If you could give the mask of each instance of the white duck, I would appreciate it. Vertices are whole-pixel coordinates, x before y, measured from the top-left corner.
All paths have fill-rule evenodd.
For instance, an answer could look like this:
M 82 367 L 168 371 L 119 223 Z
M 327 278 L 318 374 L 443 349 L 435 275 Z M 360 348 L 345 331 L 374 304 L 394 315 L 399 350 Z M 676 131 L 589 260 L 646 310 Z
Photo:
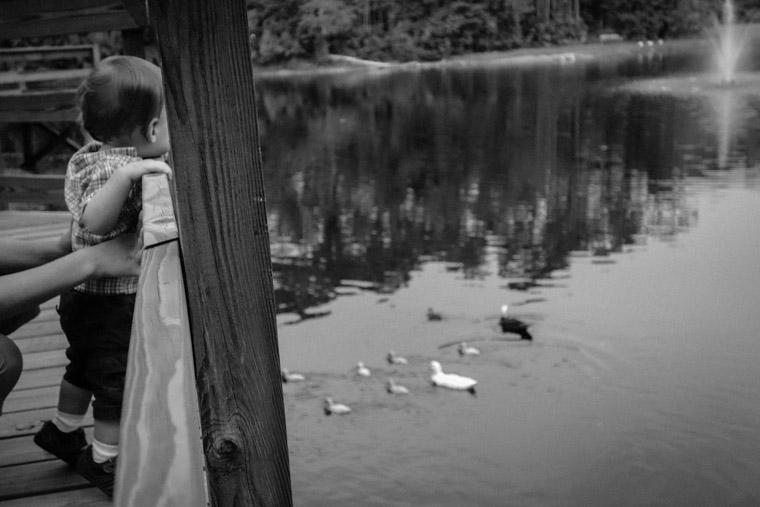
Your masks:
M 403 385 L 397 384 L 391 377 L 386 383 L 386 388 L 387 392 L 391 394 L 395 394 L 404 395 L 409 394 L 409 389 Z
M 305 380 L 305 376 L 301 374 L 297 373 L 291 373 L 286 369 L 282 369 L 281 372 L 282 381 L 285 383 L 290 382 L 302 381 Z
M 339 403 L 335 403 L 331 397 L 325 397 L 324 402 L 323 408 L 324 408 L 325 415 L 329 415 L 333 414 L 340 415 L 351 413 L 351 409 L 347 405 Z
M 431 378 L 433 385 L 436 386 L 456 390 L 464 390 L 469 392 L 474 395 L 477 381 L 471 378 L 462 376 L 456 374 L 444 373 L 442 370 L 441 364 L 437 361 L 431 361 L 430 365 L 433 371 Z
M 481 351 L 474 347 L 470 346 L 465 342 L 461 342 L 458 347 L 459 354 L 463 356 L 468 355 L 480 355 Z
M 406 358 L 399 356 L 398 357 L 392 349 L 391 351 L 389 351 L 386 357 L 389 364 L 393 364 L 404 365 L 408 364 L 408 362 Z
M 357 364 L 356 369 L 356 373 L 361 376 L 365 377 L 369 377 L 371 374 L 370 370 L 365 366 L 363 362 L 359 361 Z

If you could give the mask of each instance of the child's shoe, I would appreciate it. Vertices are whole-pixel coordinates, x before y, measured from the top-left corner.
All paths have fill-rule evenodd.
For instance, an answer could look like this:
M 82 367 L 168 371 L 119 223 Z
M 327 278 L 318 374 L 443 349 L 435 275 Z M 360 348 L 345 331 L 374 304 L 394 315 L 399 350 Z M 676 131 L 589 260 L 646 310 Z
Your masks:
M 76 462 L 76 470 L 79 474 L 101 490 L 109 497 L 113 497 L 115 478 L 116 458 L 110 459 L 103 463 L 96 463 L 92 457 L 92 446 L 89 444 Z
M 52 421 L 46 421 L 41 428 L 35 435 L 33 440 L 36 445 L 46 451 L 69 464 L 73 467 L 87 445 L 84 429 L 80 428 L 70 433 L 65 433 L 59 430 Z

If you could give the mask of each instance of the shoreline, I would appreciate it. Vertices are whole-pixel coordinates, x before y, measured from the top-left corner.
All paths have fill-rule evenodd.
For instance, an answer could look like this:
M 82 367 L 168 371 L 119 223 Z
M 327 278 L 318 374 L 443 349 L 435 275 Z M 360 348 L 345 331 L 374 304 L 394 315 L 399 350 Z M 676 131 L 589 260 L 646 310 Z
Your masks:
M 667 39 L 661 42 L 625 41 L 601 42 L 597 41 L 559 46 L 520 48 L 513 50 L 463 54 L 436 61 L 385 62 L 366 60 L 346 55 L 328 55 L 326 63 L 309 60 L 295 60 L 282 64 L 267 66 L 253 65 L 256 78 L 275 78 L 297 76 L 314 76 L 358 72 L 382 72 L 409 69 L 443 68 L 453 66 L 493 64 L 506 65 L 521 65 L 543 63 L 554 63 L 571 64 L 577 61 L 584 61 L 614 57 L 624 58 L 633 54 L 675 50 L 703 45 L 712 51 L 711 47 L 714 42 L 707 36 L 680 39 Z M 750 39 L 760 36 L 760 23 L 743 25 Z
M 278 77 L 326 75 L 357 72 L 382 72 L 392 70 L 438 68 L 453 66 L 492 64 L 518 65 L 525 64 L 533 64 L 545 62 L 570 63 L 617 56 L 622 57 L 637 53 L 691 46 L 695 44 L 709 44 L 709 39 L 684 39 L 665 41 L 662 45 L 640 46 L 638 42 L 629 42 L 594 43 L 536 48 L 520 48 L 515 50 L 464 54 L 437 61 L 383 62 L 362 59 L 346 55 L 329 55 L 327 64 L 304 60 L 295 60 L 284 64 L 271 66 L 254 66 L 255 77 Z

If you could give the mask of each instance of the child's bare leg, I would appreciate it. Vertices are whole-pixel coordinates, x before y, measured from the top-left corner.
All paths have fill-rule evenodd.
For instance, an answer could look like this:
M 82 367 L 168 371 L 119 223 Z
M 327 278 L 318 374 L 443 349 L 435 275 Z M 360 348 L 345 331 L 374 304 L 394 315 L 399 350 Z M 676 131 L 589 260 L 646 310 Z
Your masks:
M 94 420 L 94 439 L 104 444 L 111 445 L 118 445 L 120 430 L 120 421 L 112 421 Z
M 119 445 L 118 445 L 120 430 L 120 421 L 108 421 L 95 419 L 94 424 L 94 434 L 92 444 L 92 460 L 96 463 L 104 463 L 115 459 L 119 453 Z
M 64 379 L 61 383 L 59 392 L 58 411 L 63 413 L 75 415 L 83 415 L 87 412 L 92 396 L 91 391 L 77 387 Z

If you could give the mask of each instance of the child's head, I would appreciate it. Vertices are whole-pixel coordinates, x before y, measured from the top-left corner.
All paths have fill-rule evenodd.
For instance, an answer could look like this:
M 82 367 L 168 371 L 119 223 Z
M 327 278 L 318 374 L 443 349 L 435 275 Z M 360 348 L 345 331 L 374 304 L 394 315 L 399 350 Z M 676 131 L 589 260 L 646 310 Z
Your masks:
M 107 143 L 117 139 L 129 136 L 138 129 L 146 139 L 150 135 L 148 130 L 152 120 L 161 118 L 164 106 L 164 96 L 161 72 L 157 66 L 144 59 L 130 56 L 111 56 L 101 61 L 79 87 L 77 94 L 77 102 L 81 112 L 81 125 L 96 140 Z

